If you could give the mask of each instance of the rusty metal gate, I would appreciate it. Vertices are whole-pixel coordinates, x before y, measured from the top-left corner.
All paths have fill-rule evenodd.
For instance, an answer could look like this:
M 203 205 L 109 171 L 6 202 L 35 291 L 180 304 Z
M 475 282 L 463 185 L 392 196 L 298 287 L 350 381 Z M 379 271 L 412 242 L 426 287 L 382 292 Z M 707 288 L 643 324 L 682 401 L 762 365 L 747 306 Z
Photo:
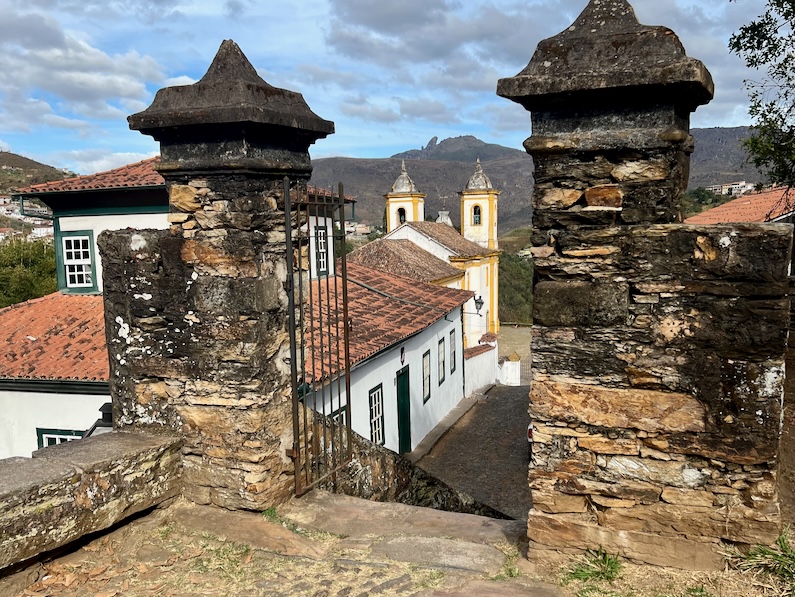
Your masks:
M 289 180 L 285 178 L 284 189 L 287 241 L 287 288 L 290 316 L 291 370 L 294 444 L 291 455 L 295 464 L 296 495 L 302 495 L 319 484 L 333 481 L 337 471 L 351 460 L 350 431 L 349 325 L 345 247 L 345 197 L 341 183 L 336 194 L 330 190 L 311 188 L 307 191 L 291 194 Z

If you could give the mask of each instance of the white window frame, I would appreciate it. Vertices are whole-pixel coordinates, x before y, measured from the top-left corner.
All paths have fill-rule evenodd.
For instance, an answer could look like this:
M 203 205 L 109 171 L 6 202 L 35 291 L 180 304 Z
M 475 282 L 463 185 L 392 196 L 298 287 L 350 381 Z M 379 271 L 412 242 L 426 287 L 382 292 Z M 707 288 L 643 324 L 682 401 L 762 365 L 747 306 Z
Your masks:
M 385 445 L 385 439 L 384 411 L 383 388 L 383 384 L 380 384 L 369 391 L 370 437 L 372 442 L 378 445 Z
M 326 226 L 315 226 L 315 259 L 318 275 L 323 275 L 327 274 L 329 270 L 328 263 L 329 258 L 328 247 L 328 235 Z
M 71 235 L 62 237 L 62 254 L 66 288 L 91 288 L 95 286 L 93 266 L 91 257 L 92 251 L 92 238 L 87 235 Z M 75 242 L 80 243 L 79 247 L 75 248 Z
M 456 331 L 452 330 L 450 333 L 450 371 L 451 375 L 455 372 L 456 368 L 456 347 L 455 343 L 456 337 Z
M 431 396 L 431 356 L 430 349 L 423 354 L 422 364 L 423 376 L 423 403 L 427 402 Z
M 445 339 L 443 336 L 438 342 L 437 366 L 438 374 L 438 384 L 440 387 L 445 380 L 446 374 L 445 351 Z

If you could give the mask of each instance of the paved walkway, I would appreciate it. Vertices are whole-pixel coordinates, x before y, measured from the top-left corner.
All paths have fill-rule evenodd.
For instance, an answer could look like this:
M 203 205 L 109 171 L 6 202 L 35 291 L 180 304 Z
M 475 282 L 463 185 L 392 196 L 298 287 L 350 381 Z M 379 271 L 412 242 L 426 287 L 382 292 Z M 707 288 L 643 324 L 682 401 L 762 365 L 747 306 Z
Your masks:
M 529 387 L 495 386 L 450 428 L 426 455 L 417 462 L 418 466 L 455 488 L 469 494 L 475 499 L 516 519 L 526 519 L 530 504 L 530 496 L 527 480 L 528 456 L 526 433 L 529 417 L 527 413 Z

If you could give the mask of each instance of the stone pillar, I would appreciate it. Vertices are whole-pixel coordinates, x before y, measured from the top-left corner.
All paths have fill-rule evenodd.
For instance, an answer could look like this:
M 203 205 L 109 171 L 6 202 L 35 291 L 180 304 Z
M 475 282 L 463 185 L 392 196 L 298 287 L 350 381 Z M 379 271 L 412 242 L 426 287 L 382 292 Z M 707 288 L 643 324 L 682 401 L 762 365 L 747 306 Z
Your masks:
M 304 191 L 311 172 L 308 145 L 333 132 L 333 124 L 313 114 L 299 93 L 274 88 L 262 80 L 234 42 L 224 41 L 206 75 L 196 84 L 159 90 L 150 108 L 129 117 L 130 128 L 154 137 L 162 145 L 158 170 L 165 179 L 170 197 L 170 231 L 122 231 L 102 234 L 100 244 L 105 271 L 106 324 L 110 356 L 114 417 L 117 427 L 180 433 L 185 440 L 183 452 L 185 496 L 199 503 L 211 503 L 228 508 L 263 509 L 288 497 L 292 491 L 292 462 L 285 452 L 292 447 L 288 318 L 288 302 L 285 290 L 287 255 L 282 179 L 289 175 L 293 190 Z
M 679 198 L 686 187 L 692 142 L 688 115 L 713 97 L 713 82 L 703 63 L 687 57 L 676 35 L 667 28 L 640 25 L 626 0 L 593 0 L 569 29 L 540 43 L 528 66 L 515 77 L 499 80 L 497 93 L 531 110 L 533 133 L 524 145 L 535 161 L 536 184 L 533 195 L 534 323 L 532 334 L 533 377 L 529 407 L 536 424 L 534 457 L 529 474 L 533 503 L 527 526 L 532 548 L 575 549 L 600 546 L 639 561 L 690 568 L 722 568 L 718 542 L 770 543 L 781 529 L 776 493 L 776 464 L 788 319 L 787 272 L 792 233 L 790 225 L 685 226 L 679 223 Z

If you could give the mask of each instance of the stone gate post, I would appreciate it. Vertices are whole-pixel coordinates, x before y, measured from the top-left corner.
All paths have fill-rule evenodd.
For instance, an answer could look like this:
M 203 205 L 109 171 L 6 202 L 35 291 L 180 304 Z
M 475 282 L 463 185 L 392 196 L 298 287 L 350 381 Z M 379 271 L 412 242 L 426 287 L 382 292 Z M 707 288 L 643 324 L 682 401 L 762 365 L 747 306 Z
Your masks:
M 106 326 L 110 356 L 115 426 L 176 433 L 184 437 L 183 453 L 185 494 L 191 500 L 230 508 L 263 509 L 290 496 L 293 482 L 292 464 L 285 452 L 292 447 L 288 318 L 288 302 L 285 290 L 287 249 L 282 187 L 283 176 L 289 176 L 294 189 L 304 189 L 311 173 L 308 145 L 334 132 L 334 125 L 312 113 L 300 94 L 270 86 L 258 74 L 234 42 L 225 40 L 205 76 L 197 84 L 161 89 L 148 109 L 129 117 L 130 128 L 154 137 L 162 145 L 158 172 L 165 178 L 170 200 L 170 231 L 122 231 L 102 234 L 100 244 L 105 270 Z
M 527 67 L 515 77 L 499 80 L 497 93 L 532 111 L 532 135 L 524 144 L 536 163 L 533 197 L 534 313 L 530 410 L 536 423 L 534 459 L 529 475 L 533 504 L 527 525 L 532 548 L 567 550 L 601 546 L 635 560 L 687 568 L 722 568 L 718 542 L 771 543 L 781 528 L 776 493 L 776 465 L 788 320 L 787 274 L 792 232 L 790 225 L 687 226 L 680 224 L 679 200 L 686 187 L 693 140 L 689 132 L 690 113 L 713 98 L 713 80 L 702 63 L 687 56 L 676 35 L 669 28 L 641 26 L 627 0 L 592 0 L 568 30 L 541 42 Z

